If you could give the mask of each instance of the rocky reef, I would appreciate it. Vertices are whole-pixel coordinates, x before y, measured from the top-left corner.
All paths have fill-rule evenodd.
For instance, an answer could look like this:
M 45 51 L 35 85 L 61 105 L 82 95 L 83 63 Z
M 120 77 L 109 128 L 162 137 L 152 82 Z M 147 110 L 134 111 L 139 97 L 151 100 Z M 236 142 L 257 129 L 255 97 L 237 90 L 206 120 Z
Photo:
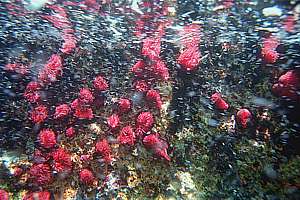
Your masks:
M 300 199 L 299 101 L 300 95 L 299 43 L 297 39 L 299 27 L 299 5 L 289 2 L 273 1 L 267 4 L 260 1 L 151 1 L 131 2 L 85 0 L 81 1 L 40 1 L 38 5 L 33 1 L 25 2 L 16 1 L 1 2 L 0 35 L 1 93 L 0 160 L 0 199 L 203 199 Z

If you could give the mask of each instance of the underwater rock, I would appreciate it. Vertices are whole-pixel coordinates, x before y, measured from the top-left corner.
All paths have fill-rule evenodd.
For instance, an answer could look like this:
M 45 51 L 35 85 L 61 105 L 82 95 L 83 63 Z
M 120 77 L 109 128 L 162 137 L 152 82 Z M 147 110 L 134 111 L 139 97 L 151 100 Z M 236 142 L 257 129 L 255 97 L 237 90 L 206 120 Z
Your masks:
M 275 103 L 270 100 L 269 99 L 255 96 L 251 99 L 251 101 L 254 105 L 268 108 L 273 108 L 275 107 Z
M 188 197 L 192 197 L 195 196 L 196 188 L 195 182 L 194 182 L 191 174 L 187 172 L 178 171 L 175 175 L 180 182 L 181 188 L 179 190 L 181 194 Z
M 10 148 L 20 141 L 19 136 L 29 144 L 22 149 L 31 160 L 22 165 L 15 164 L 24 170 L 19 177 L 1 176 L 2 187 L 13 194 L 25 189 L 29 199 L 94 199 L 94 193 L 98 194 L 96 199 L 172 199 L 260 199 L 277 197 L 285 200 L 288 193 L 279 181 L 261 180 L 264 160 L 272 160 L 280 169 L 282 149 L 291 149 L 290 145 L 278 143 L 280 133 L 284 130 L 290 139 L 298 122 L 289 122 L 288 113 L 276 112 L 279 105 L 270 105 L 265 99 L 270 99 L 270 79 L 278 74 L 281 69 L 297 68 L 297 40 L 292 27 L 280 27 L 285 17 L 261 17 L 261 6 L 270 6 L 269 2 L 233 0 L 215 1 L 133 1 L 138 14 L 124 2 L 90 0 L 80 1 L 55 1 L 36 12 L 27 12 L 22 1 L 1 2 L 1 55 L 3 66 L 7 63 L 11 64 L 2 74 L 3 85 L 0 89 L 4 111 L 0 113 L 2 123 L 0 141 L 4 148 Z M 253 127 L 243 130 L 236 129 L 234 111 L 241 106 L 251 109 L 253 113 Z M 35 149 L 34 144 L 38 131 L 48 129 L 55 131 L 54 137 L 45 137 L 45 141 Z M 26 115 L 26 111 L 33 109 L 43 105 L 48 114 L 38 113 L 34 125 Z M 252 114 L 238 111 L 236 119 L 242 128 L 247 128 Z M 217 109 L 229 111 L 221 113 L 213 112 L 208 97 L 209 91 L 223 91 L 231 97 L 217 95 L 211 99 Z M 295 93 L 299 92 L 288 78 L 281 78 L 275 84 L 283 85 L 282 91 L 289 87 Z M 263 125 L 271 140 L 262 141 L 255 137 L 255 132 Z M 170 145 L 175 152 L 171 163 L 150 159 L 147 150 L 163 160 L 171 161 L 167 152 Z M 277 30 L 280 44 L 271 38 L 261 38 L 267 30 Z M 175 177 L 177 186 L 171 192 L 167 186 Z M 119 119 L 106 123 L 106 117 L 116 115 Z M 260 114 L 261 107 L 268 107 L 268 115 Z M 177 16 L 168 16 L 170 9 L 176 8 Z M 33 178 L 27 169 L 34 171 L 39 178 Z M 287 177 L 288 185 L 298 179 Z M 277 62 L 280 58 L 277 66 L 263 65 Z M 37 193 L 48 192 L 43 198 Z M 54 181 L 47 181 L 48 173 Z M 288 108 L 295 110 L 287 100 Z M 254 95 L 263 99 L 251 99 Z M 282 6 L 282 11 L 290 9 Z M 292 23 L 292 19 L 288 19 L 287 23 Z M 39 169 L 44 174 L 37 174 Z M 21 182 L 28 177 L 28 182 Z M 235 134 L 239 131 L 246 134 Z
M 278 176 L 276 171 L 274 170 L 273 166 L 269 165 L 267 166 L 265 166 L 263 170 L 265 174 L 268 178 L 273 179 L 273 180 L 277 178 L 277 176 Z
M 269 17 L 278 17 L 282 15 L 282 11 L 279 7 L 275 6 L 271 7 L 268 7 L 263 9 L 262 12 L 264 16 Z

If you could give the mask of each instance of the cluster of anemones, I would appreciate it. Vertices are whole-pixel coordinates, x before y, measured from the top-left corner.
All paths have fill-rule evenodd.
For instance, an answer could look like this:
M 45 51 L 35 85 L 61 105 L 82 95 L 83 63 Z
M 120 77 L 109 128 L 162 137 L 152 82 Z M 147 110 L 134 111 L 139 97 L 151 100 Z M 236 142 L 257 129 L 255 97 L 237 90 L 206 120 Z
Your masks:
M 60 54 L 53 54 L 44 66 L 39 72 L 37 81 L 33 81 L 28 84 L 24 93 L 24 97 L 31 103 L 37 105 L 31 113 L 31 118 L 34 123 L 41 123 L 45 121 L 48 116 L 48 112 L 47 108 L 43 105 L 41 105 L 41 89 L 47 85 L 53 82 L 57 81 L 58 77 L 62 75 L 63 67 L 63 60 Z M 47 5 L 47 7 L 55 12 L 55 15 L 42 15 L 41 17 L 47 20 L 53 24 L 53 26 L 61 30 L 62 30 L 62 36 L 64 40 L 61 50 L 61 52 L 65 54 L 69 54 L 76 46 L 76 39 L 74 35 L 74 31 L 72 28 L 71 23 L 67 17 L 67 13 L 64 7 L 56 5 Z M 15 71 L 19 73 L 23 74 L 28 72 L 28 67 L 24 67 L 24 65 L 18 64 L 7 64 L 7 70 Z M 57 108 L 58 112 L 62 109 L 68 110 L 68 108 L 61 106 L 63 107 Z M 62 116 L 56 115 L 55 118 L 59 118 Z
M 144 142 L 145 147 L 151 150 L 158 156 L 164 158 L 170 162 L 170 158 L 167 153 L 168 145 L 163 139 L 161 139 L 159 134 L 157 133 L 152 133 L 149 135 L 145 134 L 152 131 L 151 130 L 155 122 L 153 115 L 149 112 L 141 112 L 137 117 L 135 125 L 135 129 L 130 126 L 126 126 L 121 129 L 117 138 L 117 139 L 120 144 L 132 146 L 136 143 L 137 139 L 142 138 L 143 144 Z M 152 140 L 149 140 L 149 136 L 151 138 L 156 138 Z
M 138 138 L 142 138 L 146 148 L 150 149 L 158 156 L 170 161 L 170 158 L 167 154 L 167 150 L 168 146 L 166 142 L 159 137 L 159 134 L 144 135 L 150 131 L 154 124 L 154 116 L 149 112 L 143 112 L 138 115 L 136 120 L 135 129 L 130 125 L 120 128 L 120 116 L 126 114 L 132 109 L 132 105 L 129 99 L 125 98 L 120 98 L 117 102 L 118 108 L 115 113 L 108 117 L 107 124 L 112 131 L 119 131 L 117 140 L 120 144 L 125 145 L 133 146 Z M 44 152 L 40 151 L 37 151 L 35 156 L 34 163 L 29 170 L 29 176 L 32 183 L 36 185 L 43 186 L 49 184 L 53 181 L 52 171 L 56 171 L 58 173 L 70 173 L 72 170 L 72 165 L 71 156 L 66 150 L 61 147 L 57 147 L 57 134 L 51 129 L 46 128 L 41 130 L 38 136 L 39 143 Z M 75 117 L 81 119 L 89 119 L 93 118 L 92 105 L 95 99 L 95 95 L 100 92 L 107 90 L 109 85 L 103 76 L 98 76 L 93 80 L 94 90 L 87 88 L 81 88 L 77 99 L 73 100 L 72 104 L 61 104 L 56 107 L 53 115 L 53 119 L 62 119 L 69 116 L 72 112 Z M 100 139 L 95 145 L 95 151 L 108 165 L 112 160 L 112 151 L 108 141 L 105 139 Z M 145 99 L 149 102 L 149 106 L 154 106 L 161 109 L 162 102 L 158 91 L 152 89 L 145 92 Z M 79 175 L 79 179 L 83 184 L 92 185 L 96 180 L 92 169 L 85 168 L 80 170 Z M 46 109 L 46 106 L 39 106 L 34 111 L 39 113 L 33 115 L 34 116 L 34 121 L 41 123 L 47 115 L 43 115 Z M 75 131 L 73 127 L 66 128 L 66 136 L 70 138 L 75 135 Z
M 95 95 L 96 94 L 96 95 L 100 92 L 106 91 L 109 87 L 108 83 L 107 82 L 103 77 L 99 75 L 94 79 L 93 84 L 95 92 L 96 93 L 94 94 L 89 88 L 84 88 L 80 89 L 79 96 L 79 97 L 72 102 L 70 106 L 74 112 L 74 116 L 80 119 L 91 119 L 94 117 L 92 108 L 91 108 L 93 103 L 95 99 Z
M 36 185 L 46 185 L 52 182 L 53 178 L 52 173 L 52 169 L 59 173 L 70 173 L 72 169 L 72 165 L 71 156 L 66 150 L 60 147 L 58 149 L 54 150 L 57 144 L 57 136 L 53 130 L 49 129 L 42 129 L 38 136 L 38 140 L 41 147 L 47 151 L 51 152 L 47 154 L 39 152 L 35 157 L 39 162 L 35 164 L 30 168 L 29 172 L 30 176 L 30 180 Z M 80 89 L 78 98 L 73 101 L 70 105 L 64 104 L 59 105 L 55 108 L 55 112 L 53 116 L 54 119 L 62 119 L 68 116 L 73 112 L 74 116 L 80 119 L 89 119 L 93 118 L 93 112 L 91 106 L 95 98 L 92 91 L 87 88 Z M 32 120 L 37 123 L 42 123 L 48 115 L 46 106 L 39 106 L 35 108 L 32 114 Z M 108 89 L 108 84 L 102 76 L 95 77 L 94 84 L 95 92 L 99 91 L 103 91 Z M 75 134 L 75 130 L 72 126 L 66 129 L 66 137 L 73 137 Z M 80 172 L 80 180 L 83 180 L 84 183 L 90 183 L 90 181 L 86 181 L 86 178 L 81 178 L 86 176 L 85 170 L 83 172 Z M 126 111 L 127 102 L 123 100 L 119 103 L 121 103 L 122 109 Z M 105 159 L 108 160 L 111 155 L 105 154 Z M 49 160 L 51 160 L 53 164 L 49 164 Z
M 133 86 L 136 91 L 143 94 L 148 106 L 160 110 L 162 107 L 162 100 L 159 91 L 151 88 L 152 83 L 153 85 L 153 80 L 160 80 L 167 81 L 169 78 L 169 74 L 168 69 L 165 64 L 160 57 L 160 50 L 161 36 L 162 35 L 158 34 L 152 37 L 148 37 L 143 40 L 141 54 L 146 57 L 142 60 L 137 61 L 135 65 L 131 69 L 136 79 Z M 136 119 L 135 127 L 128 125 L 120 129 L 120 131 L 117 139 L 120 144 L 132 146 L 135 144 L 138 139 L 142 139 L 143 142 L 146 148 L 152 150 L 154 154 L 169 161 L 171 160 L 167 153 L 168 145 L 163 139 L 161 139 L 158 133 L 151 133 L 151 130 L 155 122 L 154 116 L 151 112 L 147 111 L 139 114 Z M 111 120 L 114 119 L 118 119 L 115 115 L 107 121 L 109 125 L 113 121 L 115 122 L 119 120 Z M 150 141 L 149 138 L 156 138 Z
M 137 79 L 135 81 L 133 85 L 135 90 L 144 94 L 149 105 L 156 108 L 161 109 L 162 105 L 162 101 L 159 93 L 157 90 L 151 89 L 151 85 L 152 85 L 154 80 L 162 80 L 167 81 L 169 78 L 169 74 L 168 69 L 165 64 L 161 59 L 159 55 L 160 53 L 160 39 L 157 35 L 158 38 L 148 38 L 144 39 L 143 43 L 142 54 L 147 57 L 143 60 L 139 60 L 131 69 L 131 70 Z
M 141 53 L 144 57 L 144 59 L 140 60 L 131 68 L 131 72 L 136 76 L 133 84 L 134 90 L 142 94 L 148 104 L 148 106 L 159 110 L 162 108 L 162 100 L 158 90 L 151 89 L 154 80 L 161 80 L 165 81 L 169 79 L 169 72 L 167 66 L 160 57 L 160 45 L 161 41 L 160 34 L 152 37 L 147 37 L 143 40 Z M 159 134 L 149 134 L 157 140 L 148 141 L 147 134 L 151 133 L 151 130 L 155 122 L 154 117 L 150 111 L 139 113 L 136 119 L 135 125 L 126 125 L 122 127 L 121 123 L 122 115 L 126 114 L 133 108 L 130 100 L 123 97 L 118 100 L 117 103 L 118 109 L 109 116 L 107 118 L 107 125 L 113 133 L 118 133 L 117 139 L 118 143 L 122 145 L 134 146 L 138 139 L 142 139 L 146 148 L 151 149 L 158 156 L 170 161 L 167 151 L 168 146 L 166 142 L 159 137 Z M 110 163 L 112 159 L 112 152 L 108 140 L 102 138 L 96 143 L 95 148 L 97 154 L 101 156 L 106 163 Z M 103 78 L 99 77 L 94 80 L 94 88 L 101 91 L 107 89 L 108 87 Z M 86 180 L 86 176 L 91 174 L 89 169 L 85 169 L 82 180 Z M 92 175 L 91 178 L 87 180 L 92 180 Z
M 39 72 L 36 80 L 29 82 L 24 93 L 24 97 L 33 107 L 30 113 L 30 119 L 36 124 L 42 124 L 48 119 L 59 120 L 63 120 L 67 118 L 91 120 L 94 116 L 93 109 L 102 92 L 109 89 L 109 85 L 103 76 L 99 75 L 93 81 L 93 88 L 84 87 L 79 90 L 78 97 L 69 103 L 63 102 L 56 106 L 53 114 L 43 102 L 43 89 L 52 84 L 62 75 L 64 54 L 69 54 L 76 46 L 76 39 L 74 35 L 74 31 L 71 27 L 71 22 L 68 20 L 65 8 L 55 5 L 47 5 L 48 8 L 54 11 L 52 15 L 43 15 L 42 17 L 50 22 L 61 31 L 64 42 L 61 49 L 61 53 L 53 54 Z M 29 183 L 37 187 L 44 187 L 54 182 L 56 174 L 64 175 L 72 173 L 74 167 L 71 159 L 72 155 L 59 141 L 60 136 L 56 130 L 41 126 L 42 128 L 37 136 L 39 147 L 35 151 L 32 157 L 32 164 L 28 170 L 28 177 Z M 169 161 L 171 160 L 167 153 L 168 146 L 167 142 L 162 139 L 158 133 L 152 133 L 151 130 L 154 125 L 155 121 L 153 114 L 148 111 L 141 112 L 136 117 L 135 123 L 124 125 L 119 121 L 123 119 L 122 115 L 128 114 L 132 109 L 132 102 L 128 99 L 122 96 L 117 102 L 118 109 L 112 112 L 107 119 L 107 124 L 111 131 L 117 133 L 117 142 L 122 145 L 134 146 L 139 138 L 146 148 L 151 150 L 156 155 Z M 134 88 L 139 92 L 143 94 L 149 108 L 161 110 L 163 103 L 159 91 L 152 88 L 155 80 L 166 81 L 169 79 L 169 71 L 164 61 L 160 58 L 161 40 L 161 35 L 148 37 L 143 40 L 142 55 L 145 57 L 137 63 L 131 70 L 135 75 Z M 95 153 L 103 159 L 106 164 L 110 164 L 113 159 L 113 154 L 109 141 L 105 138 L 99 138 L 95 145 Z M 87 185 L 92 185 L 97 181 L 92 168 L 84 166 L 78 173 L 80 182 Z M 46 191 L 27 193 L 24 199 L 50 199 L 50 193 Z M 76 135 L 76 129 L 69 123 L 65 130 L 65 134 L 69 141 Z M 19 71 L 23 73 L 23 69 L 21 65 L 7 66 L 8 70 L 12 70 Z M 90 159 L 91 155 L 81 155 L 80 160 L 87 163 Z M 19 176 L 24 171 L 16 170 L 15 176 Z M 162 33 L 161 26 L 159 32 Z
M 54 131 L 50 129 L 42 129 L 38 136 L 38 140 L 40 145 L 43 150 L 36 150 L 33 156 L 33 160 L 34 164 L 30 167 L 29 172 L 29 178 L 32 183 L 37 186 L 42 186 L 50 184 L 53 180 L 53 176 L 52 171 L 54 170 L 58 173 L 70 173 L 72 168 L 71 155 L 64 149 L 60 147 L 60 148 L 55 149 L 57 144 L 57 137 Z
M 39 132 L 38 137 L 39 144 L 42 150 L 36 150 L 33 159 L 34 164 L 29 168 L 29 179 L 31 183 L 37 186 L 42 186 L 50 184 L 53 180 L 53 171 L 64 175 L 70 173 L 72 170 L 72 166 L 71 155 L 64 148 L 60 147 L 57 148 L 57 134 L 51 129 L 44 128 Z M 75 117 L 81 119 L 89 119 L 93 118 L 92 104 L 95 98 L 93 92 L 88 88 L 81 88 L 79 92 L 78 98 L 69 104 L 64 103 L 57 106 L 53 115 L 53 119 L 60 120 L 71 116 L 72 112 Z M 31 100 L 32 103 L 37 103 L 38 106 L 33 109 L 31 116 L 32 121 L 36 123 L 43 123 L 48 116 L 48 111 L 47 107 L 39 104 L 39 90 L 41 86 L 36 82 L 31 82 L 27 87 L 24 96 Z M 95 93 L 107 90 L 109 86 L 105 79 L 101 76 L 97 76 L 94 81 L 94 91 Z M 79 179 L 84 183 L 90 184 L 90 182 L 95 179 L 90 177 L 92 172 L 88 173 L 88 169 L 80 170 Z M 125 99 L 120 99 L 120 110 L 127 112 L 130 108 L 130 103 Z M 67 128 L 65 133 L 67 137 L 72 138 L 75 134 L 75 129 L 72 127 Z M 110 150 L 103 150 L 102 153 L 105 160 L 110 161 L 111 159 Z M 108 142 L 104 149 L 110 149 Z M 100 151 L 100 147 L 98 143 L 98 152 Z
M 53 130 L 49 129 L 42 129 L 38 136 L 38 140 L 41 147 L 50 154 L 37 150 L 34 155 L 33 158 L 34 163 L 29 170 L 29 179 L 34 185 L 41 186 L 51 183 L 53 180 L 52 170 L 59 172 L 70 172 L 72 165 L 70 154 L 62 148 L 55 149 L 57 143 L 56 138 L 57 136 Z M 37 124 L 41 124 L 49 117 L 48 108 L 42 104 L 41 91 L 45 86 L 57 81 L 58 77 L 62 75 L 63 67 L 63 60 L 60 54 L 53 54 L 41 70 L 38 75 L 37 81 L 32 81 L 28 84 L 24 93 L 24 98 L 34 105 L 34 107 L 30 114 L 30 117 L 33 122 Z M 56 12 L 56 16 L 41 16 L 48 20 L 57 28 L 63 30 L 63 35 L 64 43 L 61 52 L 68 54 L 75 48 L 76 42 L 70 22 L 67 18 L 67 14 L 63 7 L 55 5 L 48 5 L 48 7 Z M 53 119 L 60 119 L 66 117 L 71 111 L 70 107 L 66 104 L 63 104 L 56 107 Z M 10 70 L 14 70 L 20 73 L 24 71 L 22 65 L 11 65 L 6 67 Z M 40 197 L 42 194 L 43 199 L 47 199 L 44 194 L 40 193 L 36 194 L 30 192 L 25 199 L 30 199 L 34 196 Z M 70 136 L 74 134 L 72 129 L 68 129 L 66 134 Z M 52 163 L 48 163 L 51 159 Z
M 149 42 L 145 43 L 143 43 L 143 55 L 147 56 L 150 60 L 139 60 L 131 69 L 131 70 L 135 75 L 138 79 L 138 80 L 145 81 L 145 79 L 151 80 L 151 78 L 160 79 L 165 81 L 169 79 L 169 72 L 167 67 L 165 63 L 161 60 L 159 56 L 159 52 L 160 48 L 156 48 L 152 45 L 156 45 L 160 46 L 160 39 L 159 42 L 155 41 L 150 45 Z M 147 38 L 144 40 L 149 40 L 152 38 Z M 145 45 L 149 45 L 149 46 L 145 46 Z
M 49 200 L 51 199 L 51 195 L 49 191 L 45 190 L 46 191 L 33 192 L 29 192 L 25 194 L 22 198 L 22 200 Z M 2 189 L 0 189 L 0 200 L 8 200 L 12 199 L 11 195 L 6 191 Z
M 42 104 L 41 92 L 42 88 L 51 83 L 57 81 L 58 77 L 62 75 L 62 68 L 63 70 L 62 60 L 61 56 L 57 54 L 53 54 L 43 68 L 39 73 L 37 81 L 32 81 L 27 84 L 24 94 L 25 99 L 31 103 L 35 106 L 31 112 L 30 115 L 31 115 L 31 119 L 34 123 L 39 124 L 45 121 L 48 117 L 48 110 L 46 106 Z
M 74 112 L 74 116 L 80 119 L 92 119 L 93 117 L 93 112 L 92 108 L 90 108 L 91 103 L 94 101 L 94 97 L 91 91 L 87 88 L 81 88 L 79 94 L 79 98 L 75 99 L 71 104 L 71 108 L 72 108 Z
M 149 82 L 151 85 L 151 79 L 158 79 L 166 81 L 169 79 L 169 72 L 167 67 L 163 60 L 160 58 L 161 44 L 162 30 L 165 28 L 166 24 L 165 22 L 161 22 L 157 27 L 157 31 L 151 36 L 146 37 L 142 41 L 142 48 L 141 53 L 144 57 L 144 59 L 137 61 L 135 65 L 131 69 L 137 79 L 135 84 L 135 88 L 139 91 L 143 92 L 147 91 L 149 87 Z M 137 31 L 139 32 L 138 36 L 140 36 L 141 31 L 144 30 L 145 23 L 141 23 L 146 19 L 144 19 L 145 15 L 138 20 L 137 26 L 139 30 Z M 147 14 L 151 15 L 154 13 L 149 13 Z
M 170 76 L 169 71 L 165 63 L 160 56 L 161 46 L 161 38 L 164 33 L 164 28 L 172 23 L 169 21 L 162 21 L 157 28 L 153 35 L 147 37 L 142 40 L 142 47 L 141 54 L 143 55 L 143 59 L 138 60 L 135 65 L 132 66 L 131 71 L 135 75 L 135 80 L 133 86 L 135 91 L 142 94 L 149 108 L 153 108 L 161 111 L 163 103 L 161 96 L 158 90 L 151 88 L 155 81 L 168 81 Z M 167 153 L 168 145 L 160 136 L 158 133 L 152 133 L 151 130 L 154 125 L 155 121 L 153 114 L 147 110 L 143 112 L 139 113 L 136 119 L 135 126 L 129 125 L 121 128 L 117 139 L 120 144 L 132 146 L 135 144 L 138 139 L 142 139 L 143 143 L 147 149 L 150 149 L 156 155 L 169 161 L 171 160 Z M 145 23 L 141 23 L 144 22 L 143 15 L 138 23 L 137 37 L 141 34 L 144 29 Z M 151 141 L 150 138 L 154 138 Z
M 160 138 L 159 134 L 150 134 L 157 139 L 150 145 L 147 139 L 145 140 L 147 137 L 146 133 L 150 132 L 155 122 L 154 117 L 150 112 L 141 112 L 137 117 L 135 127 L 128 125 L 119 129 L 118 129 L 120 122 L 119 116 L 116 114 L 114 114 L 107 119 L 108 126 L 114 131 L 119 130 L 117 139 L 118 143 L 124 145 L 133 146 L 139 138 L 144 138 L 143 141 L 146 148 L 150 149 L 158 156 L 166 159 L 170 162 L 170 159 L 167 153 L 168 144 Z M 106 162 L 111 162 L 111 150 L 107 140 L 103 139 L 96 143 L 96 147 L 95 148 L 97 153 L 103 157 Z
M 236 114 L 237 120 L 240 125 L 244 128 L 247 128 L 247 124 L 252 121 L 252 116 L 251 112 L 247 109 L 245 108 L 240 108 Z M 222 97 L 220 93 L 216 92 L 217 93 L 212 94 L 210 98 L 212 102 L 217 109 L 221 111 L 225 111 L 229 109 L 229 105 Z
M 47 5 L 47 7 L 51 9 L 56 13 L 53 15 L 42 15 L 42 19 L 43 18 L 47 20 L 53 24 L 53 26 L 61 30 L 62 30 L 62 37 L 64 41 L 64 42 L 61 49 L 60 49 L 62 53 L 69 54 L 76 48 L 76 44 L 77 42 L 74 34 L 74 30 L 70 27 L 72 27 L 72 25 L 67 16 L 67 12 L 66 12 L 65 8 L 57 5 Z
M 33 158 L 34 163 L 29 170 L 29 176 L 32 183 L 38 186 L 41 186 L 49 184 L 53 181 L 53 177 L 52 172 L 53 170 L 59 173 L 70 173 L 72 169 L 72 165 L 71 156 L 66 150 L 60 147 L 56 149 L 57 143 L 57 135 L 53 130 L 49 129 L 42 129 L 38 135 L 38 139 L 40 146 L 44 152 L 37 150 Z M 93 118 L 92 110 L 90 107 L 94 99 L 93 93 L 87 88 L 82 88 L 79 93 L 79 97 L 73 101 L 70 105 L 64 104 L 59 105 L 55 108 L 55 112 L 53 116 L 54 119 L 62 119 L 68 117 L 73 110 L 74 116 L 78 118 L 89 119 Z M 47 106 L 39 105 L 31 112 L 31 119 L 36 123 L 41 123 L 47 118 L 48 114 Z M 31 102 L 38 102 L 39 98 L 38 97 L 39 84 L 33 82 L 28 85 L 24 96 L 32 100 Z M 99 76 L 94 80 L 95 91 L 102 91 L 108 89 L 108 84 L 103 77 Z M 75 131 L 73 127 L 69 127 L 66 131 L 66 137 L 72 137 L 75 135 Z M 85 177 L 84 172 L 80 172 L 80 180 L 83 180 L 84 183 L 89 183 L 81 176 Z M 126 107 L 126 102 L 122 102 L 123 109 L 127 108 Z

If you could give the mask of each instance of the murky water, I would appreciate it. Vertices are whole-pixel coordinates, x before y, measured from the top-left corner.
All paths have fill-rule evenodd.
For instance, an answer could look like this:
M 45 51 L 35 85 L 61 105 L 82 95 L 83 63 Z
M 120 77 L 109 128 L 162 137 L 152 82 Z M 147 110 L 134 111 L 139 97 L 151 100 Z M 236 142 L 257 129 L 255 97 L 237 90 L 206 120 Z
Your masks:
M 1 0 L 0 5 L 0 63 L 1 69 L 0 100 L 1 104 L 0 123 L 0 200 L 13 199 L 175 199 L 300 199 L 300 43 L 299 22 L 300 4 L 295 1 L 248 1 L 229 0 L 183 1 L 179 0 L 153 1 L 76 0 L 72 1 L 48 0 Z

